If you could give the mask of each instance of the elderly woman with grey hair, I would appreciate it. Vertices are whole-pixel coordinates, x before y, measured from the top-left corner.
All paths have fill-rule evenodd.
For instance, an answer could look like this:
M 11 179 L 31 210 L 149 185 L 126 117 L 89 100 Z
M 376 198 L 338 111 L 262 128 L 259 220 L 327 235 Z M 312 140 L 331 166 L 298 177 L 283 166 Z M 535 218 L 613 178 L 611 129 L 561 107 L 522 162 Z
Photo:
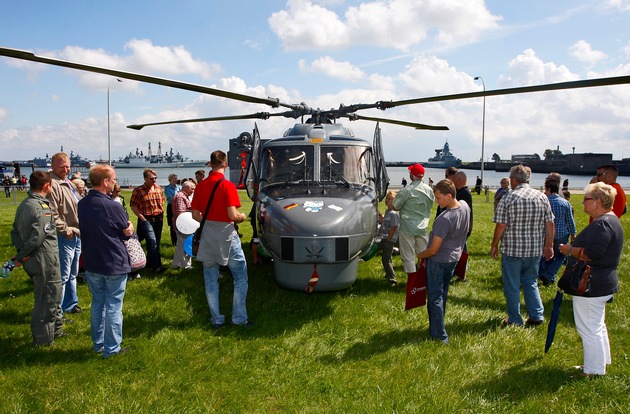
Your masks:
M 583 203 L 585 212 L 590 215 L 593 221 L 579 233 L 572 244 L 564 244 L 560 246 L 560 252 L 568 256 L 567 268 L 573 266 L 579 258 L 586 261 L 591 267 L 590 291 L 582 296 L 574 296 L 573 301 L 574 316 L 576 328 L 582 339 L 584 354 L 584 365 L 576 367 L 580 370 L 579 376 L 586 377 L 605 375 L 607 365 L 611 364 L 610 345 L 605 320 L 605 306 L 618 290 L 618 278 L 617 269 L 623 248 L 624 234 L 620 221 L 612 211 L 616 191 L 612 186 L 600 182 L 587 185 Z

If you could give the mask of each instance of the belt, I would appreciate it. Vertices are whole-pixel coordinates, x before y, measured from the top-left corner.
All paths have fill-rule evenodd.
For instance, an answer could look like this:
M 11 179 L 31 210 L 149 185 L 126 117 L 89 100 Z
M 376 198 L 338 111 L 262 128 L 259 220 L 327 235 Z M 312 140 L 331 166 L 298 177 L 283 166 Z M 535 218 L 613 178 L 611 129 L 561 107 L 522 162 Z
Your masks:
M 163 221 L 163 214 L 159 215 L 149 216 L 146 215 L 144 216 L 147 221 L 152 222 L 156 222 Z

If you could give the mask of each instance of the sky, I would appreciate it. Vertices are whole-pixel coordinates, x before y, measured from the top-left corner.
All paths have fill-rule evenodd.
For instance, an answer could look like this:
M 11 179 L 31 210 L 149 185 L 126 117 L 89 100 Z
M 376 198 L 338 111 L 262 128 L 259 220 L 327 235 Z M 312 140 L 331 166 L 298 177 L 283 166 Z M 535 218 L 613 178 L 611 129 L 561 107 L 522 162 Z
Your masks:
M 311 107 L 328 109 L 351 104 L 404 99 L 630 74 L 630 0 L 487 0 L 288 0 L 208 1 L 204 0 L 48 1 L 23 0 L 6 4 L 0 16 L 0 46 L 31 51 L 40 55 L 198 84 L 259 97 L 273 97 L 290 104 L 304 102 Z M 146 152 L 148 145 L 178 152 L 188 158 L 207 160 L 214 149 L 228 150 L 228 140 L 254 128 L 255 121 L 263 138 L 279 137 L 297 121 L 292 119 L 246 120 L 145 127 L 141 132 L 125 128 L 130 124 L 275 111 L 269 107 L 133 81 L 8 58 L 0 57 L 0 160 L 26 160 L 53 154 L 61 149 L 95 160 L 108 158 L 108 89 L 111 154 L 114 161 L 137 149 Z M 453 153 L 465 161 L 479 161 L 483 147 L 486 162 L 495 154 L 506 160 L 514 154 L 544 154 L 546 149 L 559 149 L 564 153 L 613 153 L 613 159 L 630 158 L 630 85 L 485 98 L 485 129 L 483 125 L 484 98 L 403 106 L 391 109 L 360 111 L 361 115 L 448 126 L 450 131 L 428 131 L 380 123 L 387 161 L 427 161 L 447 140 Z M 357 136 L 372 141 L 375 122 L 344 120 Z

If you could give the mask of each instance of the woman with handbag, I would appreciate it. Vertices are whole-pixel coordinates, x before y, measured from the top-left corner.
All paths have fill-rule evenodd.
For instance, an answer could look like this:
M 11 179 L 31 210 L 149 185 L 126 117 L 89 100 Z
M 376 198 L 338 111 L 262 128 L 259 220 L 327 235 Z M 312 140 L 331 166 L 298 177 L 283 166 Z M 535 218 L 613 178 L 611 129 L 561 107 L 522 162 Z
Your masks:
M 573 301 L 574 317 L 577 330 L 582 339 L 584 354 L 584 365 L 579 367 L 581 377 L 605 375 L 607 365 L 611 364 L 610 346 L 605 321 L 605 305 L 613 298 L 613 294 L 618 291 L 618 278 L 617 269 L 623 248 L 624 236 L 620 221 L 612 211 L 616 191 L 612 186 L 599 182 L 587 185 L 583 203 L 585 212 L 591 216 L 592 222 L 579 233 L 572 244 L 564 244 L 560 246 L 560 252 L 568 256 L 567 269 L 571 269 L 578 260 L 584 260 L 590 267 L 591 274 L 589 291 L 580 296 L 574 294 Z M 559 288 L 563 283 L 559 282 Z

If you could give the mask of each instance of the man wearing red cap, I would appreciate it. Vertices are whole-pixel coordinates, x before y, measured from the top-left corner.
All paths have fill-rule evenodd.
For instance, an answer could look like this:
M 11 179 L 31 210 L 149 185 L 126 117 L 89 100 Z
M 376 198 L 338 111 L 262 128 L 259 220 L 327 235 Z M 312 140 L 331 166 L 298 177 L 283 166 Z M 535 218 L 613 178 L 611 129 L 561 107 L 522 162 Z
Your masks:
M 412 273 L 416 271 L 416 257 L 418 253 L 426 249 L 428 243 L 429 223 L 429 219 L 435 198 L 432 188 L 422 181 L 425 171 L 423 166 L 419 164 L 414 164 L 409 167 L 410 177 L 411 183 L 402 189 L 397 195 L 392 203 L 395 210 L 400 211 L 400 224 L 399 237 L 400 253 L 403 264 L 404 271 L 407 273 Z

